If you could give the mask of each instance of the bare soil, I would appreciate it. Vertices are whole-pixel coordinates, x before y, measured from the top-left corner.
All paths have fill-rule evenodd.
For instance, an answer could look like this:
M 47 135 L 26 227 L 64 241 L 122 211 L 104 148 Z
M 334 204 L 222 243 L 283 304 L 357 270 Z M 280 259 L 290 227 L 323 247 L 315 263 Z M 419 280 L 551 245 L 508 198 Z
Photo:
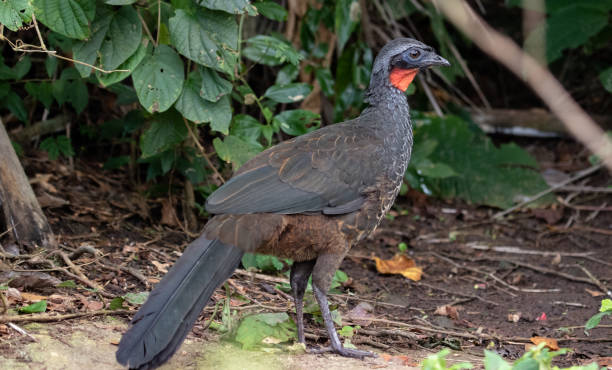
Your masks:
M 555 363 L 564 366 L 608 361 L 612 354 L 612 320 L 606 318 L 586 336 L 583 325 L 598 309 L 612 283 L 612 198 L 610 194 L 576 190 L 556 193 L 568 205 L 518 211 L 499 221 L 492 217 L 498 210 L 452 201 L 437 200 L 413 191 L 401 199 L 372 237 L 353 249 L 340 267 L 350 278 L 330 300 L 338 307 L 346 325 L 361 324 L 351 342 L 360 348 L 378 352 L 379 358 L 361 361 L 330 355 L 290 354 L 285 346 L 264 351 L 244 351 L 213 330 L 204 328 L 214 311 L 214 305 L 208 305 L 185 344 L 166 368 L 415 368 L 424 357 L 445 348 L 452 348 L 451 363 L 468 360 L 480 367 L 484 349 L 494 350 L 510 360 L 520 357 L 535 337 L 555 338 L 559 346 L 573 350 Z M 23 335 L 9 325 L 5 315 L 0 323 L 0 368 L 83 368 L 93 363 L 100 369 L 120 368 L 114 363 L 115 346 L 137 306 L 124 303 L 127 314 L 98 315 L 116 296 L 152 289 L 192 237 L 183 229 L 178 196 L 168 192 L 159 197 L 144 196 L 146 188 L 130 184 L 126 173 L 102 171 L 99 162 L 76 162 L 73 169 L 66 164 L 29 157 L 26 166 L 42 204 L 66 255 L 71 256 L 75 267 L 65 265 L 59 255 L 42 254 L 2 259 L 1 270 L 28 270 L 40 279 L 13 278 L 10 283 L 22 296 L 9 296 L 9 309 L 16 309 L 37 299 L 24 293 L 36 294 L 49 300 L 46 314 L 31 314 L 32 322 L 13 322 L 29 334 Z M 294 314 L 291 298 L 275 287 L 286 275 L 263 275 L 240 271 L 229 280 L 232 294 L 231 306 L 240 316 L 255 312 L 279 311 Z M 529 143 L 529 149 L 545 167 L 572 173 L 588 166 L 584 155 L 569 157 L 564 154 L 579 152 L 575 143 Z M 405 252 L 425 272 L 418 283 L 399 275 L 383 275 L 377 272 L 372 256 L 388 259 L 399 253 L 400 242 L 408 245 Z M 306 321 L 309 344 L 326 345 L 327 337 L 322 327 L 309 314 Z M 363 302 L 371 305 L 372 311 L 368 321 L 349 320 L 351 310 Z M 576 186 L 610 186 L 610 177 L 601 171 Z M 58 288 L 43 282 L 47 273 L 62 281 L 75 280 L 78 288 Z M 98 254 L 70 254 L 83 246 L 93 247 Z M 96 316 L 71 319 L 59 319 L 71 313 Z M 212 299 L 223 300 L 227 290 L 219 289 Z M 34 322 L 43 315 L 57 317 L 49 322 Z M 0 242 L 10 250 L 6 236 Z M 91 286 L 104 287 L 96 293 Z M 85 279 L 77 279 L 81 270 Z

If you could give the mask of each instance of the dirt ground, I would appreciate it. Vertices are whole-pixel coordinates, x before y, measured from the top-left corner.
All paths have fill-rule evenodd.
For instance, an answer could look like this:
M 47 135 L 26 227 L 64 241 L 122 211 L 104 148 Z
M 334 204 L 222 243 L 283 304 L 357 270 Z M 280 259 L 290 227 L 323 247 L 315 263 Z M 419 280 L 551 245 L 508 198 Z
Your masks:
M 562 202 L 551 207 L 518 211 L 501 220 L 493 219 L 496 209 L 430 198 L 414 191 L 402 198 L 373 236 L 351 251 L 341 267 L 350 279 L 330 299 L 343 316 L 343 325 L 361 325 L 351 343 L 379 354 L 379 358 L 360 361 L 329 355 L 291 354 L 282 346 L 280 351 L 244 351 L 204 325 L 214 312 L 214 304 L 207 307 L 183 347 L 166 368 L 272 368 L 295 369 L 320 368 L 415 368 L 424 357 L 447 347 L 453 350 L 449 363 L 468 360 L 481 367 L 484 349 L 494 350 L 509 360 L 519 358 L 535 336 L 555 339 L 561 347 L 573 350 L 555 363 L 565 366 L 608 361 L 612 354 L 612 320 L 606 318 L 586 336 L 583 325 L 596 312 L 612 285 L 612 197 L 609 192 L 594 192 L 587 187 L 610 187 L 610 178 L 601 171 L 574 186 L 556 193 Z M 112 312 L 107 309 L 115 297 L 149 290 L 162 276 L 193 236 L 183 231 L 178 196 L 144 197 L 144 188 L 130 185 L 126 174 L 102 171 L 99 163 L 77 161 L 74 166 L 29 157 L 26 166 L 45 211 L 62 246 L 61 253 L 12 256 L 4 255 L 0 271 L 13 289 L 7 298 L 10 310 L 43 298 L 48 300 L 47 312 L 26 316 L 19 321 L 0 321 L 0 368 L 81 369 L 96 363 L 96 369 L 121 368 L 113 361 L 116 345 L 136 307 L 124 302 L 124 309 Z M 288 295 L 275 287 L 286 275 L 266 275 L 238 270 L 228 285 L 232 294 L 243 298 L 230 301 L 240 316 L 250 313 L 275 311 L 293 314 L 293 304 Z M 578 152 L 572 143 L 551 144 L 531 143 L 528 149 L 541 161 L 542 167 L 573 173 L 589 166 L 584 156 L 568 159 L 562 154 Z M 406 243 L 405 253 L 425 272 L 417 283 L 399 275 L 383 275 L 377 272 L 373 256 L 388 259 L 398 253 L 400 243 Z M 308 314 L 306 322 L 309 344 L 325 345 L 327 339 L 323 328 Z M 56 287 L 58 281 L 75 280 L 77 288 Z M 219 289 L 212 299 L 224 300 L 225 290 Z M 354 316 L 356 305 L 370 312 Z M 0 240 L 6 250 L 11 250 L 5 239 Z

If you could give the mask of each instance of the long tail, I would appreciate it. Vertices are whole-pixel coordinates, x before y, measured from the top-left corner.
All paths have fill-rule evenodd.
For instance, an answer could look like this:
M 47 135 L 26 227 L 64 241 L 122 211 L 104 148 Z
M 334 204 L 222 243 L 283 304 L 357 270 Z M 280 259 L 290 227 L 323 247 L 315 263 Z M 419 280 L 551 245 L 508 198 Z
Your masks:
M 135 369 L 149 369 L 158 367 L 169 359 L 179 347 L 216 288 L 229 278 L 237 266 L 243 254 L 237 247 L 226 245 L 217 240 L 209 240 L 202 236 L 190 244 L 181 257 L 151 293 L 148 299 L 131 321 L 131 328 L 123 335 L 116 353 L 117 362 Z

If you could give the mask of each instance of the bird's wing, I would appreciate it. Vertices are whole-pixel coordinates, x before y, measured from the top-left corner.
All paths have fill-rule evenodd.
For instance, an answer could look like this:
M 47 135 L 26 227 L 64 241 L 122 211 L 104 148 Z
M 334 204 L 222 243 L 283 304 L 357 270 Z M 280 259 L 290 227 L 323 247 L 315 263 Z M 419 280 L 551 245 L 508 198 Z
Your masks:
M 371 156 L 381 144 L 380 139 L 371 130 L 348 123 L 330 126 L 282 143 L 263 152 L 249 161 L 238 171 L 234 177 L 208 197 L 206 204 L 207 211 L 214 214 L 228 214 L 271 213 L 290 214 L 310 212 L 321 212 L 327 214 L 345 214 L 359 209 L 365 200 L 361 191 L 374 182 L 371 166 L 373 162 Z

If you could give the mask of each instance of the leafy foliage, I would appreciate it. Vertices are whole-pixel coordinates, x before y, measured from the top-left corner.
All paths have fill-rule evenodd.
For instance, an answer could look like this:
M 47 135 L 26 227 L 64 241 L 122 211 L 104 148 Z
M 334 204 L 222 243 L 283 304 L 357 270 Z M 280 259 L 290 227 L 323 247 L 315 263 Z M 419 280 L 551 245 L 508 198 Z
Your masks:
M 415 144 L 413 157 L 405 178 L 413 188 L 419 189 L 427 194 L 450 198 L 458 197 L 473 203 L 505 208 L 512 206 L 514 201 L 520 201 L 547 188 L 547 185 L 537 171 L 537 162 L 525 151 L 514 144 L 504 144 L 498 148 L 480 130 L 477 126 L 470 126 L 467 122 L 456 116 L 449 116 L 442 118 L 422 119 L 422 125 L 415 129 Z M 550 202 L 552 198 L 542 198 L 542 202 Z
M 236 331 L 235 340 L 242 344 L 243 349 L 249 349 L 259 345 L 268 344 L 273 344 L 285 342 L 296 338 L 296 326 L 292 319 L 285 313 L 265 313 L 248 316 L 242 319 Z
M 61 155 L 67 157 L 71 157 L 75 155 L 70 139 L 64 135 L 60 135 L 56 137 L 49 137 L 42 141 L 39 148 L 47 152 L 51 160 L 55 160 Z
M 594 315 L 589 319 L 585 325 L 585 334 L 588 335 L 588 331 L 596 327 L 600 322 L 603 317 L 607 316 L 612 315 L 612 299 L 604 299 L 601 303 L 600 312 Z

